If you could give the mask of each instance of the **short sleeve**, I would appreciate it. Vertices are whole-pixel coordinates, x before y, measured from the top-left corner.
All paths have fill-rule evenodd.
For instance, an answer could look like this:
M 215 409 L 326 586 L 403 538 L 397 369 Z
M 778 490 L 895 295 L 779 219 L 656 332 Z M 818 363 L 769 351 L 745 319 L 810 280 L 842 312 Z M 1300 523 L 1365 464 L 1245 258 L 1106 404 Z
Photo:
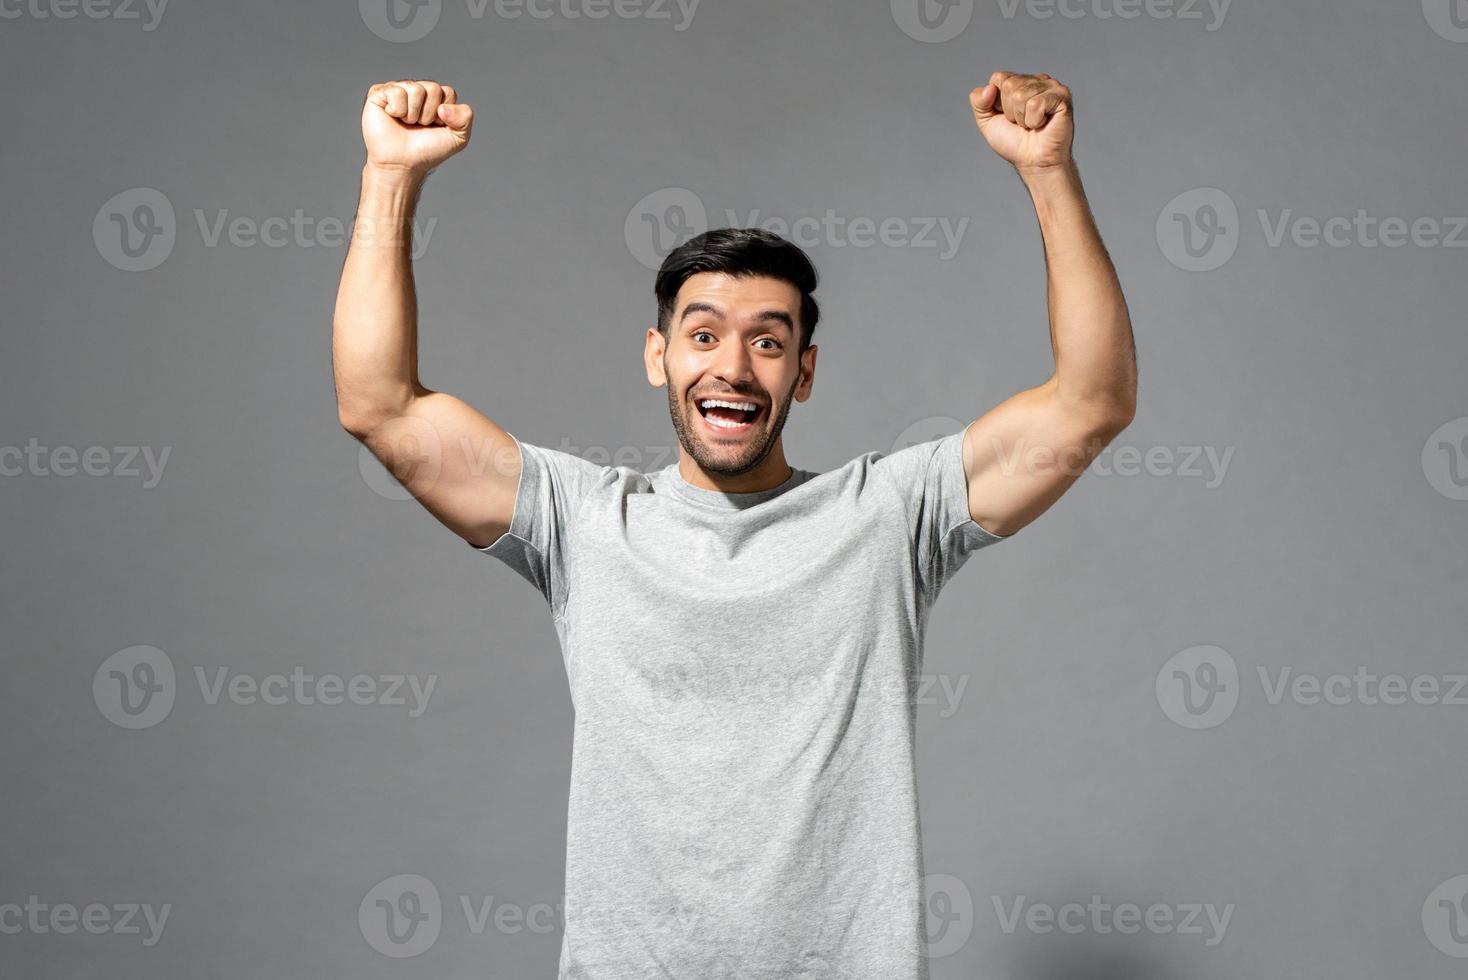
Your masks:
M 1013 536 L 992 534 L 972 519 L 969 508 L 967 479 L 962 454 L 965 429 L 875 458 L 873 468 L 883 475 L 903 502 L 914 553 L 919 588 L 930 603 L 974 551 Z
M 609 469 L 571 454 L 527 443 L 510 434 L 520 448 L 521 467 L 510 528 L 489 546 L 469 546 L 498 559 L 539 590 L 557 617 L 561 615 L 568 592 L 569 553 L 574 544 L 572 534 L 582 501 L 593 486 L 599 483 Z

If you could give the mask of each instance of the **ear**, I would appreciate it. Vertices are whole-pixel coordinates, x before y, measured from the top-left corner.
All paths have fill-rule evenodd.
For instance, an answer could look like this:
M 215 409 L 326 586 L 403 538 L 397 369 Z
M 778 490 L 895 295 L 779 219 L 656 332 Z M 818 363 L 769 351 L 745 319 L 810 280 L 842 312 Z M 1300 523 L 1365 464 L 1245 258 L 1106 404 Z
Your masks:
M 810 396 L 813 384 L 818 347 L 811 344 L 801 356 L 800 377 L 794 396 L 795 400 L 802 402 L 806 401 Z
M 649 384 L 654 387 L 664 387 L 667 383 L 666 375 L 663 369 L 663 359 L 666 348 L 666 343 L 661 333 L 655 325 L 649 328 L 645 339 L 644 364 Z

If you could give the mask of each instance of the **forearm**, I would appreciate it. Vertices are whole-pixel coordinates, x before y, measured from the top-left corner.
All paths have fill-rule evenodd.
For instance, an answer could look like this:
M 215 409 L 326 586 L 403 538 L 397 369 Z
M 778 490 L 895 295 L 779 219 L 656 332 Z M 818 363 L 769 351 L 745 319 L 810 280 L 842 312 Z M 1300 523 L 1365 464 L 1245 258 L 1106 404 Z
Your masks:
M 1129 314 L 1118 278 L 1094 222 L 1074 160 L 1060 167 L 1022 176 L 1033 201 L 1043 237 L 1048 277 L 1048 301 L 1055 372 L 1052 383 L 1056 396 L 1077 409 L 1093 413 L 1105 423 L 1129 421 L 1135 404 L 1136 375 L 1135 356 Z
M 403 412 L 418 390 L 416 338 L 416 300 L 411 263 L 412 219 L 423 178 L 364 167 L 356 219 L 342 273 L 333 320 L 332 362 L 341 424 L 354 431 L 369 430 L 379 422 Z

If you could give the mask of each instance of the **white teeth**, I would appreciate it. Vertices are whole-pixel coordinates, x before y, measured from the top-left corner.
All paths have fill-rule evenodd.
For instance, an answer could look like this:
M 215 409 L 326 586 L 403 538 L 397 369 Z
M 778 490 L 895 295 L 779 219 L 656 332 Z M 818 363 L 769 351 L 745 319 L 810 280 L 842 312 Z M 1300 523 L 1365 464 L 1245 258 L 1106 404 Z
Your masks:
M 741 428 L 747 426 L 749 423 L 726 421 L 715 418 L 705 416 L 705 421 L 714 426 L 724 428 Z
M 747 402 L 737 402 L 714 399 L 705 399 L 699 402 L 701 407 L 706 408 L 717 406 L 726 407 L 742 411 L 754 410 L 758 408 L 758 404 Z

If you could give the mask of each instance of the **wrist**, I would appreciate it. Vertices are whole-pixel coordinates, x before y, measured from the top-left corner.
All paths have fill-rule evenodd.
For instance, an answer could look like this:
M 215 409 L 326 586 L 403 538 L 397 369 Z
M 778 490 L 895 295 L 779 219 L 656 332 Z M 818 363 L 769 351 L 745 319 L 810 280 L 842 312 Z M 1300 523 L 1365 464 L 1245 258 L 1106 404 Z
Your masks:
M 396 218 L 403 219 L 410 217 L 415 208 L 426 174 L 409 170 L 405 168 L 369 163 L 363 166 L 358 215 L 368 215 L 384 219 Z
M 1040 167 L 1017 167 L 1016 169 L 1025 185 L 1033 192 L 1043 192 L 1077 184 L 1079 180 L 1079 173 L 1074 159 L 1070 158 L 1061 163 Z
M 374 188 L 394 192 L 415 194 L 420 190 L 427 175 L 427 171 L 416 170 L 401 165 L 376 163 L 369 161 L 363 165 L 362 177 L 364 186 L 371 184 Z

